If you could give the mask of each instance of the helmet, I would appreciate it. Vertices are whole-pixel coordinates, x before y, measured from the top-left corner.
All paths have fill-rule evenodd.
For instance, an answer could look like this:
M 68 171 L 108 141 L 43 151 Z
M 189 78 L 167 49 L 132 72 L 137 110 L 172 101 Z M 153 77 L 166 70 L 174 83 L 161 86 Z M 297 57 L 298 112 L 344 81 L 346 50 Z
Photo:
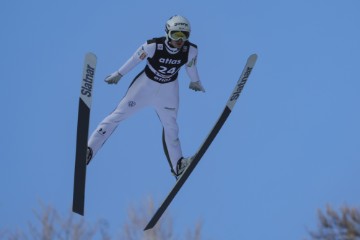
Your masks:
M 170 18 L 166 23 L 165 30 L 167 34 L 167 37 L 173 40 L 177 40 L 181 39 L 184 41 L 188 40 L 189 36 L 190 36 L 191 28 L 190 23 L 186 18 L 179 15 L 175 15 Z

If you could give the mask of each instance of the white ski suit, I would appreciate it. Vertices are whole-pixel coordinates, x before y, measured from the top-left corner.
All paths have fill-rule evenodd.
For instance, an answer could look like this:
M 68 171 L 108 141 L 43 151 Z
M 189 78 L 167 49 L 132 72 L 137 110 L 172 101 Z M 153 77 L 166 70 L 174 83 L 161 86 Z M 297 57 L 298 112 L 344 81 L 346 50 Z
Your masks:
M 178 160 L 183 157 L 180 141 L 178 135 L 179 130 L 177 122 L 177 116 L 179 105 L 179 86 L 177 78 L 181 66 L 185 65 L 187 74 L 190 78 L 191 82 L 200 82 L 196 66 L 197 50 L 197 46 L 187 41 L 181 49 L 171 48 L 164 37 L 152 39 L 141 45 L 132 56 L 118 71 L 123 76 L 146 58 L 147 62 L 145 69 L 138 74 L 131 84 L 125 96 L 120 102 L 115 110 L 101 122 L 92 134 L 88 142 L 88 146 L 92 149 L 94 156 L 114 131 L 120 122 L 124 120 L 142 108 L 149 106 L 154 108 L 163 126 L 163 141 L 165 154 L 173 170 Z

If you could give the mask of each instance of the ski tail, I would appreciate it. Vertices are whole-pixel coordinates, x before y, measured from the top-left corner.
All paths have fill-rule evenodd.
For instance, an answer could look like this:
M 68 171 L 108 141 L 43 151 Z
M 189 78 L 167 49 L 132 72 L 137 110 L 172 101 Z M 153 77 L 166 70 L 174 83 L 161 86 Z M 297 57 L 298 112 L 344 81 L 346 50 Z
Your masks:
M 73 200 L 73 204 L 72 208 L 73 212 L 84 215 L 85 188 L 86 172 L 86 157 L 88 134 L 90 114 L 91 107 L 92 101 L 92 94 L 94 77 L 97 60 L 95 54 L 91 53 L 87 53 L 85 57 L 82 77 L 79 101 L 78 118 L 77 129 L 76 152 L 75 161 L 74 184 Z

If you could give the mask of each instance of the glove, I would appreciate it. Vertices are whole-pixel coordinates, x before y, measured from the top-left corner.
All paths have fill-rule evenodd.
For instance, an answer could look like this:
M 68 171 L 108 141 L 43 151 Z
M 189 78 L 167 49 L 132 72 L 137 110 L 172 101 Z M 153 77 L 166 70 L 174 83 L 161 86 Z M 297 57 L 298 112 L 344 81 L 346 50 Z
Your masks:
M 108 83 L 109 84 L 117 84 L 120 79 L 121 79 L 122 75 L 117 71 L 115 72 L 110 75 L 106 77 L 104 81 Z
M 205 92 L 205 90 L 200 81 L 196 81 L 198 82 L 190 82 L 189 88 L 195 91 L 200 91 Z

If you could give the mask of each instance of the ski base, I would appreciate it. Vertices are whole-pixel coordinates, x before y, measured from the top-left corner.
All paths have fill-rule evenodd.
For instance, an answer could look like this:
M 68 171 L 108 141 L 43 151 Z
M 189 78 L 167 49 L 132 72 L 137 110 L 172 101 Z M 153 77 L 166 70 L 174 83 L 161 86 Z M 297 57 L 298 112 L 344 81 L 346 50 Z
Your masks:
M 92 93 L 94 77 L 97 59 L 93 53 L 87 53 L 85 57 L 84 66 L 83 70 L 79 103 L 78 118 L 77 129 L 76 152 L 75 162 L 74 183 L 73 202 L 72 211 L 81 215 L 84 215 L 85 188 L 86 176 L 86 157 L 88 134 L 90 114 L 92 99 Z
M 164 201 L 155 213 L 143 231 L 148 230 L 153 228 L 161 217 L 174 198 L 197 165 L 220 130 L 230 114 L 248 79 L 257 59 L 257 55 L 252 53 L 249 57 L 241 75 L 235 87 L 232 92 L 228 101 L 222 113 L 207 137 L 197 152 L 194 156 L 192 161 L 181 177 L 177 181 L 175 185 L 168 195 Z

